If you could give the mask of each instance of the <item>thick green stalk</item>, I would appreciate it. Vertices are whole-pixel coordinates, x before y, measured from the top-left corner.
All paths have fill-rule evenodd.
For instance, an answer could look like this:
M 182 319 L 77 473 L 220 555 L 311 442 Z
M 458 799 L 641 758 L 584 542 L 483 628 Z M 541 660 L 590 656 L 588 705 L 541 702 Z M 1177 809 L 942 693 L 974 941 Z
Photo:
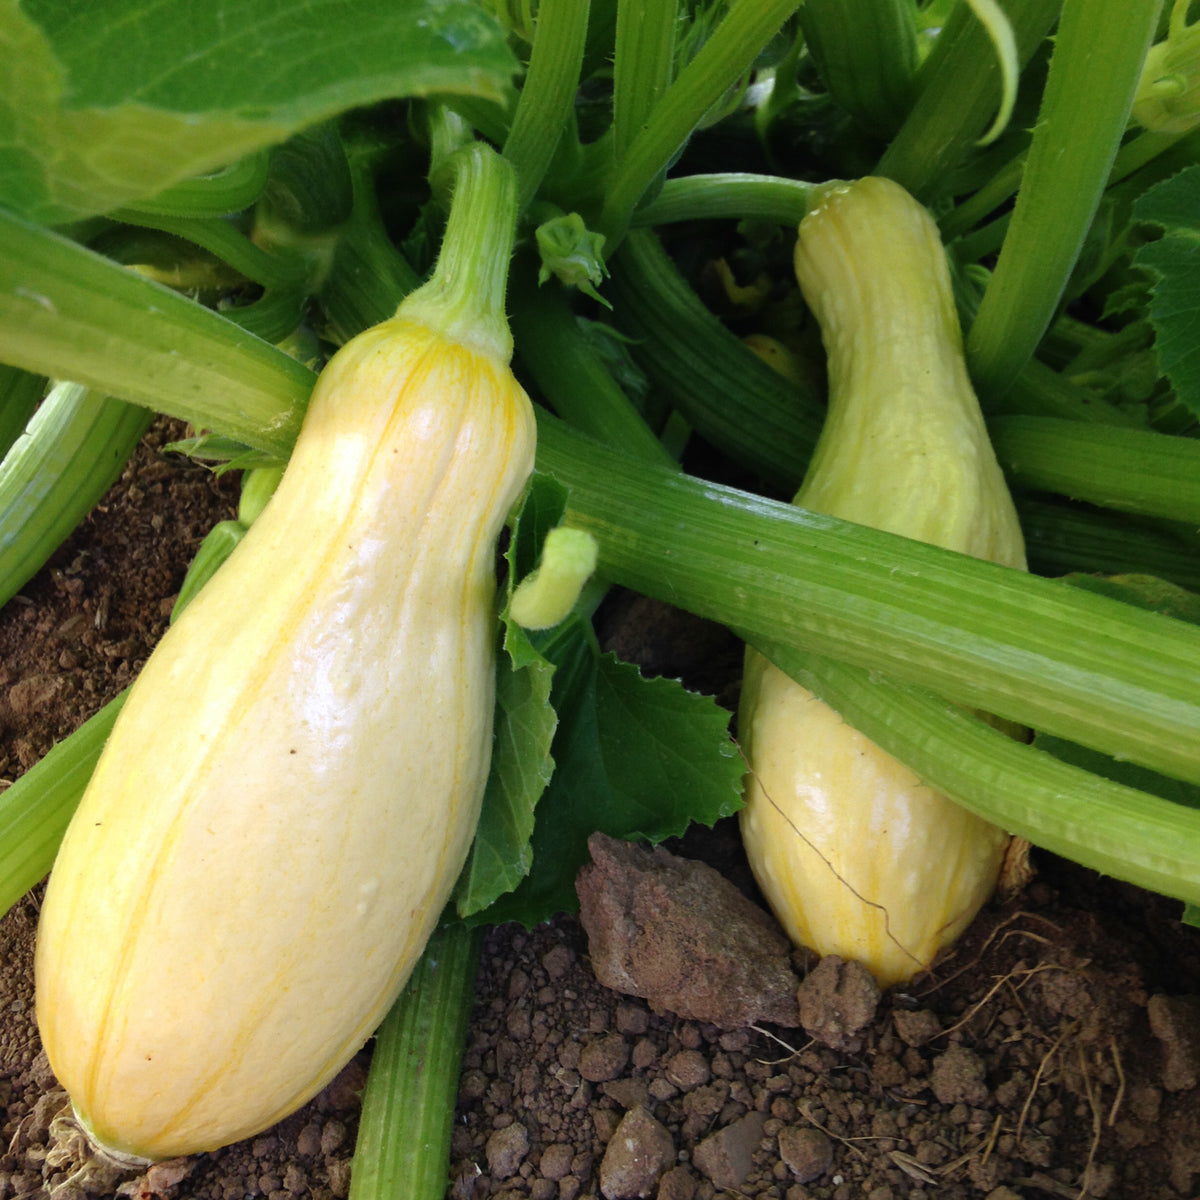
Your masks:
M 1174 527 L 1065 501 L 1052 501 L 1019 493 L 1014 497 L 1025 538 L 1030 569 L 1042 575 L 1057 576 L 1080 571 L 1107 575 L 1138 574 L 1157 577 L 1200 593 L 1200 540 L 1177 531 Z
M 420 285 L 420 277 L 387 234 L 379 213 L 373 178 L 364 165 L 360 164 L 354 172 L 354 211 L 350 221 L 339 232 L 329 273 L 319 292 L 321 307 L 329 327 L 327 335 L 341 343 L 393 311 L 404 297 Z
M 262 192 L 268 177 L 270 162 L 269 152 L 261 151 L 249 155 L 214 173 L 181 182 L 152 198 L 141 201 L 125 210 L 130 213 L 183 218 L 218 217 L 242 211 L 254 203 Z
M 7 603 L 36 573 L 116 480 L 152 418 L 152 413 L 143 407 L 95 394 L 77 384 L 57 384 L 0 464 L 0 606 Z
M 939 223 L 947 241 L 963 235 L 1008 200 L 1020 188 L 1027 154 L 1024 150 L 1017 155 L 983 187 L 946 214 Z M 1160 156 L 1168 153 L 1188 135 L 1142 132 L 1122 145 L 1116 154 L 1107 183 L 1109 187 L 1130 177 Z
M 618 159 L 627 152 L 673 79 L 676 31 L 680 15 L 678 0 L 618 0 L 613 64 L 613 152 Z
M 624 392 L 613 379 L 599 355 L 581 334 L 576 317 L 559 287 L 553 281 L 538 287 L 532 265 L 526 263 L 513 270 L 511 321 L 520 358 L 545 396 L 549 397 L 559 415 L 573 427 L 665 466 L 674 462 Z
M 647 230 L 632 231 L 611 266 L 609 289 L 619 327 L 633 339 L 630 350 L 657 388 L 702 436 L 740 462 L 750 462 L 771 484 L 792 489 L 811 453 L 823 421 L 824 407 L 815 381 L 806 391 L 784 379 L 749 350 L 703 304 L 678 271 L 653 233 Z
M 1000 397 L 980 397 L 985 414 L 1021 414 L 1062 418 L 1078 422 L 1133 427 L 1143 424 L 1143 419 L 1137 414 L 1095 397 L 1043 362 L 1033 357 L 1022 368 L 1012 386 Z
M 775 176 L 746 173 L 729 173 L 687 176 L 665 181 L 656 198 L 635 211 L 632 221 L 634 227 L 653 226 L 697 219 L 734 219 L 759 218 L 795 227 L 807 213 L 811 203 L 814 184 Z
M 283 353 L 201 306 L 43 228 L 0 212 L 0 360 L 35 372 L 68 379 L 224 433 L 269 454 L 285 457 L 294 441 L 313 378 L 312 373 Z
M 979 189 L 967 199 L 946 213 L 939 222 L 944 240 L 948 242 L 963 235 L 1005 203 L 1020 187 L 1025 165 L 1027 150 L 1023 149 L 1015 155 Z
M 890 177 L 920 199 L 927 200 L 937 192 L 944 179 L 983 134 L 996 110 L 1001 98 L 1000 66 L 985 30 L 966 3 L 958 3 L 917 75 L 918 94 L 904 123 L 877 164 L 874 173 Z M 1014 31 L 1020 64 L 1024 66 L 1050 30 L 1059 11 L 1061 0 L 1000 0 Z
M 363 1102 L 350 1182 L 350 1200 L 438 1200 L 447 1193 L 449 1157 L 459 1070 L 480 955 L 482 932 L 456 922 L 436 929 L 402 993 L 377 1032 Z
M 27 372 L 15 367 L 0 364 L 0 460 L 5 454 L 23 432 L 45 393 L 46 381 L 44 377 Z
M 914 6 L 910 0 L 805 0 L 798 12 L 809 51 L 828 90 L 837 103 L 882 140 L 896 133 L 913 99 L 918 56 Z
M 1032 490 L 1047 491 L 1131 513 L 1200 525 L 1200 441 L 1144 430 L 1083 423 L 1050 417 L 1012 416 L 992 419 L 989 428 L 996 451 L 1013 481 Z
M 128 692 L 124 692 L 106 705 L 75 732 L 61 742 L 0 795 L 0 916 L 49 872 L 60 843 Z
M 901 682 L 918 683 L 955 702 L 996 714 L 1184 779 L 1200 781 L 1200 629 L 1016 571 L 653 467 L 574 436 L 547 416 L 539 424 L 539 467 L 570 486 L 569 522 L 594 534 L 600 546 L 599 572 L 610 580 L 729 625 L 750 641 L 767 638 L 890 674 Z
M 535 196 L 570 117 L 579 80 L 586 40 L 590 0 L 559 0 L 539 7 L 530 60 L 510 130 L 503 146 L 503 153 L 516 169 L 518 180 L 518 205 L 522 211 Z
M 650 185 L 677 155 L 709 109 L 744 75 L 766 43 L 795 9 L 799 0 L 759 0 L 734 5 L 703 47 L 663 95 L 622 158 L 616 162 L 615 174 L 608 186 L 598 227 L 611 251 L 624 236 L 633 212 Z
M 282 246 L 302 257 L 306 252 L 308 239 L 315 239 L 340 227 L 351 216 L 354 197 L 354 180 L 344 145 L 334 123 L 324 123 L 297 133 L 271 151 L 269 177 L 255 211 L 255 232 L 272 250 Z
M 1193 809 L 1103 778 L 1011 738 L 980 719 L 918 687 L 899 685 L 870 671 L 760 640 L 755 646 L 887 752 L 915 770 L 924 781 L 983 818 L 1050 851 L 1117 878 L 1192 903 L 1200 902 L 1200 815 Z
M 112 216 L 127 223 L 167 233 L 190 242 L 206 250 L 248 279 L 269 288 L 294 286 L 304 278 L 305 265 L 297 259 L 267 253 L 231 225 L 223 220 L 184 218 L 119 210 Z
M 1030 358 L 1053 317 L 1097 207 L 1126 125 L 1145 55 L 1156 27 L 1160 0 L 1131 4 L 1126 0 L 1065 0 L 1040 111 L 1016 204 L 995 269 L 966 340 L 968 362 L 977 387 L 985 397 L 1004 393 Z
M 429 280 L 401 302 L 402 315 L 429 325 L 446 336 L 506 362 L 512 357 L 512 339 L 505 311 L 506 288 L 517 214 L 517 182 L 513 166 L 483 142 L 474 142 L 455 152 L 448 161 L 454 172 L 453 199 L 437 263 Z

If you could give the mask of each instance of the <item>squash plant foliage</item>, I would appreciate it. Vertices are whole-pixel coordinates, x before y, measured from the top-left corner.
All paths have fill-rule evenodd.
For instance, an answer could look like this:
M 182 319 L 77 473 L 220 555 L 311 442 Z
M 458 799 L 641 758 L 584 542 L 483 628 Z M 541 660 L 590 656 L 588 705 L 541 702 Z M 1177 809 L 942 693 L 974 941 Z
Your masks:
M 529 633 L 500 612 L 493 751 L 478 832 L 446 917 L 534 923 L 574 905 L 573 878 L 592 830 L 656 841 L 737 811 L 744 768 L 723 707 L 600 652 L 593 618 L 609 587 L 622 586 L 721 622 L 937 790 L 1008 833 L 1192 905 L 1200 903 L 1200 636 L 1190 598 L 1200 587 L 1200 391 L 1192 260 L 1200 175 L 1195 40 L 1186 1 L 983 0 L 564 0 L 543 4 L 448 0 L 366 0 L 350 20 L 333 0 L 217 0 L 203 6 L 135 0 L 0 0 L 0 345 L 0 597 L 15 596 L 107 486 L 154 412 L 191 422 L 179 450 L 253 477 L 288 460 L 317 371 L 338 346 L 390 315 L 430 272 L 443 240 L 455 148 L 486 142 L 516 173 L 519 217 L 507 296 L 516 370 L 538 413 L 537 469 L 510 524 L 500 605 L 537 566 L 546 532 L 565 522 L 595 539 L 598 569 L 561 625 Z M 790 268 L 797 228 L 818 185 L 873 175 L 895 180 L 930 211 L 946 251 L 968 367 L 1025 536 L 1029 573 L 791 505 L 825 416 L 825 356 Z M 44 876 L 121 703 L 120 697 L 0 796 L 0 851 L 8 905 Z M 254 503 L 206 542 L 186 593 L 190 598 L 255 521 Z M 1032 729 L 1029 744 L 1008 738 L 974 712 Z M 768 344 L 784 374 L 754 354 Z

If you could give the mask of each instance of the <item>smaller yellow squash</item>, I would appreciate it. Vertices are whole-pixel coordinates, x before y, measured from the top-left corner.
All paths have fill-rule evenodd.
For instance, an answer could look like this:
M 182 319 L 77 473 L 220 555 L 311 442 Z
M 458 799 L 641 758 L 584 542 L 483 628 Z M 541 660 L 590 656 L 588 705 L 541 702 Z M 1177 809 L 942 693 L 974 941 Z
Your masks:
M 890 180 L 872 177 L 830 188 L 801 224 L 795 259 L 801 291 L 822 328 L 830 375 L 829 413 L 811 464 L 795 502 L 804 507 L 1021 569 L 1025 567 L 1022 533 L 966 371 L 946 260 L 936 226 L 921 205 Z M 740 829 L 758 883 L 792 940 L 821 952 L 863 962 L 884 986 L 911 978 L 959 935 L 994 889 L 1008 841 L 1007 835 L 923 784 L 917 776 L 843 721 L 838 714 L 754 651 L 747 651 L 738 733 L 749 767 Z

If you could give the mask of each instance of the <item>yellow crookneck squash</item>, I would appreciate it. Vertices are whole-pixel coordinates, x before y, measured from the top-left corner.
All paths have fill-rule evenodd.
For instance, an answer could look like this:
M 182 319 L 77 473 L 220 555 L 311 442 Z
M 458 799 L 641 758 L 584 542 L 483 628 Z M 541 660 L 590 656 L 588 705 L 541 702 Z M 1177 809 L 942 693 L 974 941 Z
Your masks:
M 473 836 L 489 763 L 493 716 L 495 545 L 500 528 L 533 468 L 535 428 L 531 404 L 507 367 L 510 346 L 471 342 L 425 321 L 406 301 L 396 317 L 361 334 L 340 350 L 321 373 L 283 482 L 230 558 L 165 636 L 136 681 L 56 859 L 43 908 L 36 958 L 38 1020 L 52 1066 L 94 1142 L 118 1154 L 151 1160 L 215 1148 L 270 1126 L 316 1093 L 366 1041 L 397 996 L 446 903 Z
M 1022 533 L 966 371 L 945 254 L 933 219 L 899 184 L 870 177 L 830 188 L 801 223 L 794 264 L 802 291 L 822 330 L 830 376 L 829 412 L 796 505 L 1017 568 L 1026 568 Z M 994 890 L 1008 841 L 1008 835 L 942 796 L 841 719 L 837 713 L 753 650 L 747 652 L 738 734 L 749 767 L 741 831 L 759 885 L 792 939 L 819 952 L 861 961 L 884 987 L 911 978 L 957 938 Z

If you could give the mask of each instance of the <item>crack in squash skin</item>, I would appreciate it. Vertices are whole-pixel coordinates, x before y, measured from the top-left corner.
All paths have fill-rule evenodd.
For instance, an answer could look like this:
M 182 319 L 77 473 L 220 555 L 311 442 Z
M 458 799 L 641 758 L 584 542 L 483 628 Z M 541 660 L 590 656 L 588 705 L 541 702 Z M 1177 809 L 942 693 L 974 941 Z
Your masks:
M 936 226 L 923 208 L 893 181 L 871 177 L 831 188 L 800 225 L 795 268 L 804 296 L 822 328 L 830 376 L 830 411 L 796 503 L 807 508 L 1024 570 L 1024 544 L 1016 514 L 967 375 L 946 260 Z M 1008 834 L 956 805 L 843 721 L 837 713 L 753 650 L 747 650 L 738 732 L 749 767 L 740 831 L 760 887 L 790 938 L 819 952 L 862 961 L 884 987 L 910 979 L 956 939 L 994 890 L 1008 841 Z
M 149 1160 L 213 1149 L 267 1128 L 315 1094 L 367 1040 L 402 987 L 448 899 L 474 833 L 491 750 L 495 627 L 494 545 L 501 527 L 533 467 L 535 432 L 531 405 L 504 363 L 398 317 L 358 336 L 334 357 L 320 377 L 291 460 L 277 492 L 236 550 L 152 653 L 123 710 L 55 862 L 41 918 L 36 960 L 38 1021 L 53 1069 L 95 1140 Z

